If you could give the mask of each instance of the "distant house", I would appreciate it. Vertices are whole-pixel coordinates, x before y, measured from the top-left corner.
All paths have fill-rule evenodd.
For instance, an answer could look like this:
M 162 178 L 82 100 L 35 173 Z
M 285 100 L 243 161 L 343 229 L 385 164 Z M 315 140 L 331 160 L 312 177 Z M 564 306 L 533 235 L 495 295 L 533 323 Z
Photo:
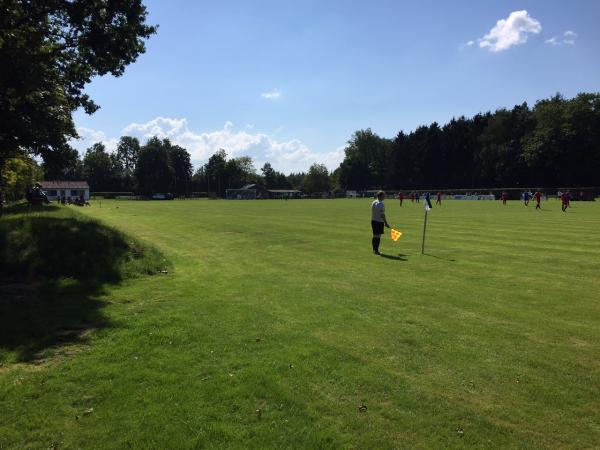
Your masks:
M 267 191 L 270 198 L 277 199 L 296 198 L 300 198 L 301 191 L 292 189 L 269 189 Z
M 266 189 L 262 186 L 257 184 L 247 184 L 238 189 L 226 189 L 226 199 L 236 199 L 240 200 L 244 199 L 273 199 L 296 198 L 300 198 L 301 193 L 299 190 L 287 189 Z
M 266 191 L 260 186 L 256 184 L 247 184 L 238 189 L 226 189 L 226 198 L 232 200 L 244 200 L 251 199 L 264 198 Z
M 42 181 L 40 183 L 43 189 L 46 193 L 49 200 L 54 200 L 62 198 L 60 197 L 71 198 L 78 198 L 83 195 L 85 202 L 89 200 L 90 191 L 89 184 L 85 181 Z

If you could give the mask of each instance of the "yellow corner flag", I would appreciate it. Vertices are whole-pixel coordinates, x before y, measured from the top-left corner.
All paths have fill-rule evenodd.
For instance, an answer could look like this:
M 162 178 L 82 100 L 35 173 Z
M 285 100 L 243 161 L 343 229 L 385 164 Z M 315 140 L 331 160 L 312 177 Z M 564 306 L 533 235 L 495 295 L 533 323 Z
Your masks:
M 398 240 L 402 235 L 403 234 L 399 231 L 394 229 L 391 229 L 391 239 L 394 241 L 398 241 Z

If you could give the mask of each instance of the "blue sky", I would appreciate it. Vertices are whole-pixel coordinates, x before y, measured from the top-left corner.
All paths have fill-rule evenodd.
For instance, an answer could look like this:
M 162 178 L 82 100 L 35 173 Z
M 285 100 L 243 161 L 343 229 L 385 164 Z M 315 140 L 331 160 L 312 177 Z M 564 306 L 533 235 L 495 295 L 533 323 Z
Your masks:
M 126 69 L 125 76 L 96 78 L 86 90 L 102 108 L 90 117 L 79 111 L 74 116 L 82 139 L 73 144 L 82 151 L 96 141 L 103 141 L 111 150 L 121 135 L 135 135 L 143 142 L 151 135 L 166 137 L 188 149 L 196 166 L 206 161 L 213 152 L 223 147 L 230 156 L 252 155 L 258 169 L 267 160 L 278 170 L 286 172 L 305 170 L 314 162 L 324 163 L 333 170 L 343 158 L 343 147 L 354 131 L 368 127 L 385 138 L 436 121 L 443 125 L 454 116 L 467 115 L 545 98 L 559 92 L 568 97 L 583 91 L 600 92 L 600 2 L 592 0 L 552 1 L 347 1 L 229 1 L 211 2 L 146 0 L 150 23 L 159 25 L 158 33 L 147 42 L 147 52 Z

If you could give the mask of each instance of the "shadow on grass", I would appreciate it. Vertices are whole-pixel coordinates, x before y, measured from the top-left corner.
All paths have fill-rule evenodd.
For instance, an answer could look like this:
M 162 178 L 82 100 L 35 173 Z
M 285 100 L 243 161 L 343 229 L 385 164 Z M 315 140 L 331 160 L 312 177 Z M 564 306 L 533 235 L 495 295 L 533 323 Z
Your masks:
M 140 273 L 155 273 L 165 261 L 157 256 L 159 252 L 146 250 L 121 233 L 98 222 L 86 219 L 70 211 L 40 215 L 20 214 L 14 211 L 0 221 L 0 344 L 0 360 L 11 356 L 18 361 L 30 362 L 43 359 L 46 351 L 70 343 L 83 342 L 89 330 L 111 326 L 102 312 L 105 302 L 98 300 L 107 284 L 116 284 L 125 277 Z
M 100 286 L 71 280 L 43 281 L 34 284 L 30 281 L 21 279 L 6 279 L 0 281 L 0 352 L 0 361 L 2 361 L 2 353 L 13 354 L 16 362 L 43 362 L 50 353 L 47 351 L 55 351 L 68 344 L 83 343 L 87 338 L 88 333 L 93 330 L 106 327 L 110 325 L 101 311 L 105 303 L 94 298 L 102 293 Z
M 409 261 L 404 257 L 407 255 L 402 254 L 394 255 L 390 255 L 382 253 L 379 255 L 384 258 L 393 260 L 402 261 Z
M 31 205 L 26 202 L 18 202 L 4 207 L 0 209 L 0 216 L 8 216 L 20 214 L 26 214 L 38 212 L 50 212 L 59 210 L 61 207 L 61 205 L 54 203 L 38 205 Z

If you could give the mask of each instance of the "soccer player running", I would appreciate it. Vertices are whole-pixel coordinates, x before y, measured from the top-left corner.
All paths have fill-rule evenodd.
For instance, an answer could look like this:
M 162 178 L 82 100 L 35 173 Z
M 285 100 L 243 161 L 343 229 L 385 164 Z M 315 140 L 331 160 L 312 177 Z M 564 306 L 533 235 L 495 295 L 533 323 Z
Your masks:
M 426 208 L 427 208 L 431 209 L 432 207 L 431 203 L 430 194 L 431 193 L 427 192 L 424 195 L 424 199 L 426 204 Z
M 403 192 L 399 192 L 398 196 L 400 205 L 402 207 L 404 197 L 404 193 Z
M 525 206 L 528 206 L 528 204 L 530 200 L 530 195 L 528 191 L 525 191 L 523 194 L 523 198 Z
M 541 210 L 541 204 L 540 206 L 541 198 L 541 193 L 538 191 L 536 191 L 533 196 L 536 201 L 536 206 L 535 208 L 536 210 L 539 209 Z
M 371 223 L 373 235 L 372 242 L 373 253 L 380 256 L 379 248 L 381 236 L 384 231 L 384 226 L 390 228 L 385 216 L 385 208 L 383 200 L 385 199 L 385 194 L 382 190 L 377 193 L 377 200 L 373 201 L 371 205 Z
M 437 192 L 436 197 L 436 205 L 441 205 L 441 196 L 442 196 L 441 192 Z
M 564 192 L 561 194 L 562 208 L 562 212 L 566 212 L 566 211 L 569 206 L 569 197 L 568 192 Z

